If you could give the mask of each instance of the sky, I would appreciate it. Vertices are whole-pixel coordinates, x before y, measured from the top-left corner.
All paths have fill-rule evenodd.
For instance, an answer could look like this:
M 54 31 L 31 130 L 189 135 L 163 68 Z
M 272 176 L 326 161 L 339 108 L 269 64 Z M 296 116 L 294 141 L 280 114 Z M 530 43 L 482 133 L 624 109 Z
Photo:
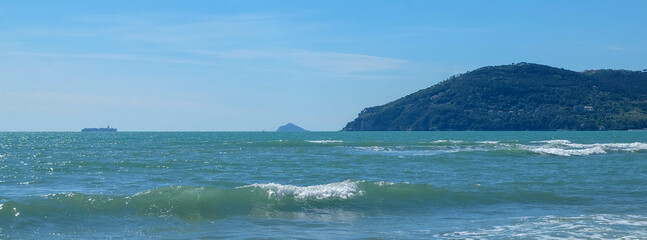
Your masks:
M 382 1 L 378 0 L 336 1 L 249 1 L 245 0 L 181 1 L 80 1 L 61 0 L 57 1 L 0 1 L 0 131 L 78 131 L 82 128 L 110 126 L 124 131 L 272 131 L 289 121 L 311 131 L 339 131 L 364 108 L 384 104 L 433 85 L 451 76 L 485 66 L 532 62 L 578 71 L 590 69 L 616 69 L 639 70 L 647 69 L 647 1 L 425 1 Z

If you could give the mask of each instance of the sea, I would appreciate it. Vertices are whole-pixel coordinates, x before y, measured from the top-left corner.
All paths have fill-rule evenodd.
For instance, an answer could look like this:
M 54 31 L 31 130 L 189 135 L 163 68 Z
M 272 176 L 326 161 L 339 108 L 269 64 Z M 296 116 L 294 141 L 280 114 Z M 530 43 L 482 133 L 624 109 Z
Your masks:
M 647 239 L 647 131 L 556 132 L 315 132 L 293 133 L 269 132 L 9 132 L 0 133 L 0 239 Z

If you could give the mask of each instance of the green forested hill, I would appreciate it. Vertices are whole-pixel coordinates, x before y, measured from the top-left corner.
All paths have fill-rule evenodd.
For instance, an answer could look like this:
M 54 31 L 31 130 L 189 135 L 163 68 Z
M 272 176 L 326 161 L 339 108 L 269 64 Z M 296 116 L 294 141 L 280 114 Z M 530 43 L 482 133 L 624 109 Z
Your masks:
M 415 131 L 438 130 L 619 130 L 647 128 L 647 72 L 619 70 L 593 70 L 578 72 L 537 64 L 519 63 L 519 64 L 485 67 L 452 77 L 433 86 L 384 105 L 364 109 L 354 121 L 348 123 L 343 129 L 347 131 Z

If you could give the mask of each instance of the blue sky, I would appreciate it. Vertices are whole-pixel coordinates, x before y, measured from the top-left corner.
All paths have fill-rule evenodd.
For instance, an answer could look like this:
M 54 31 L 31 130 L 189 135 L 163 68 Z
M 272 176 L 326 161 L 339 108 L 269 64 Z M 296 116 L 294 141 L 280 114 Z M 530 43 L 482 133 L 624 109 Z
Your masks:
M 246 1 L 0 1 L 0 131 L 77 131 L 84 127 L 112 126 L 124 131 L 248 131 L 273 130 L 289 121 L 311 130 L 339 130 L 365 107 L 380 105 L 432 85 L 453 75 L 483 66 L 527 62 L 539 63 L 578 71 L 605 68 L 637 70 L 647 69 L 647 1 Z

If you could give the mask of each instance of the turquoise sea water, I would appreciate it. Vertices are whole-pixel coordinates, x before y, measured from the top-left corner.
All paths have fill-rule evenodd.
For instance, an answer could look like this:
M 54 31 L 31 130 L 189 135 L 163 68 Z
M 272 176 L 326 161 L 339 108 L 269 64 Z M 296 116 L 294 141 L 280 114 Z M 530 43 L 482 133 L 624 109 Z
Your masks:
M 342 238 L 412 239 L 573 238 L 647 238 L 647 132 L 344 132 L 264 133 L 258 132 L 80 133 L 0 133 L 0 239 L 27 238 L 47 239 L 94 238 L 192 239 L 234 238 L 319 239 Z

